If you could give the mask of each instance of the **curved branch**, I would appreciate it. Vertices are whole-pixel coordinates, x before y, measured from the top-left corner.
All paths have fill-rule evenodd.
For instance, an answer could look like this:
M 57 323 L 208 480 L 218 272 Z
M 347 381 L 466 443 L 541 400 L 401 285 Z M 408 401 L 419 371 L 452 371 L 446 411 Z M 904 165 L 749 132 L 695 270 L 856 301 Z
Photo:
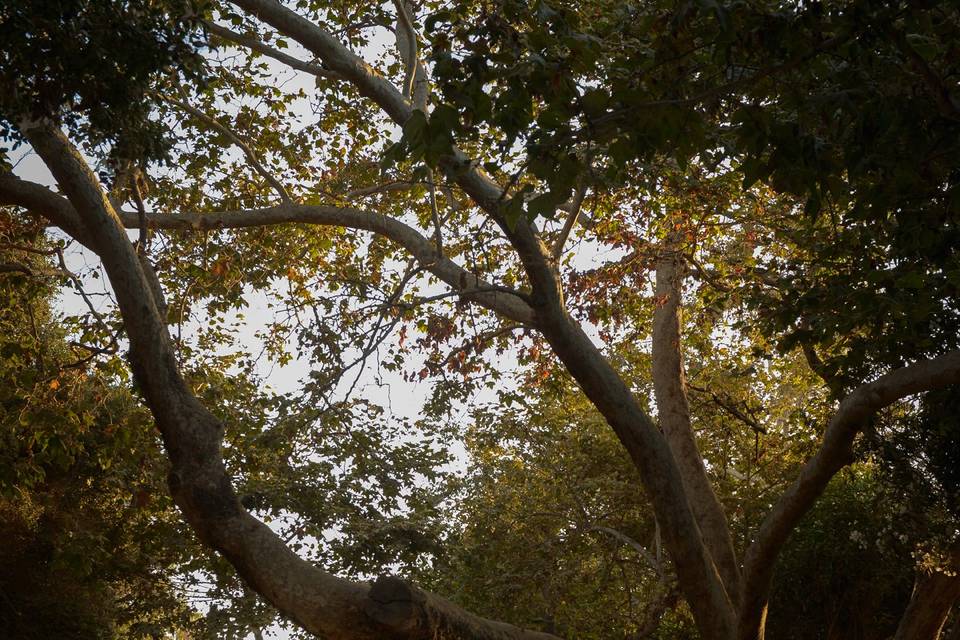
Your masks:
M 384 236 L 404 248 L 428 271 L 458 292 L 460 297 L 474 302 L 521 324 L 533 325 L 535 321 L 533 310 L 519 292 L 490 284 L 446 257 L 438 256 L 432 243 L 415 229 L 393 218 L 365 210 L 332 206 L 284 204 L 269 208 L 212 213 L 160 214 L 146 213 L 146 222 L 150 228 L 160 230 L 201 230 L 232 229 L 294 223 L 345 227 L 369 231 Z M 0 204 L 18 205 L 47 217 L 51 222 L 93 249 L 75 210 L 69 201 L 41 185 L 23 180 L 11 174 L 0 174 Z M 139 214 L 121 210 L 116 216 L 124 227 L 133 229 L 139 226 Z
M 776 558 L 792 531 L 822 493 L 834 475 L 853 460 L 853 445 L 855 438 L 872 416 L 885 407 L 908 396 L 960 383 L 960 351 L 953 351 L 942 356 L 903 367 L 859 387 L 844 398 L 828 424 L 819 450 L 802 468 L 799 475 L 767 515 L 745 557 L 743 576 L 743 589 L 738 636 L 741 640 L 753 640 L 762 636 L 762 627 L 766 612 L 768 594 Z
M 91 240 L 75 210 L 68 200 L 40 184 L 23 180 L 14 174 L 7 172 L 0 172 L 0 205 L 8 205 L 19 206 L 44 217 L 86 247 L 92 249 Z
M 120 219 L 82 157 L 61 132 L 49 124 L 30 123 L 22 131 L 53 174 L 70 201 L 106 271 L 117 299 L 130 342 L 130 360 L 137 382 L 154 415 L 172 465 L 168 480 L 173 499 L 202 541 L 223 554 L 250 586 L 308 631 L 335 640 L 456 638 L 479 640 L 557 640 L 553 636 L 474 616 L 437 597 L 395 578 L 382 578 L 372 585 L 354 583 L 326 573 L 295 555 L 271 529 L 245 511 L 234 491 L 220 454 L 224 426 L 193 395 L 178 369 L 167 326 L 157 308 L 162 305 L 150 288 L 149 264 L 137 257 Z
M 733 634 L 734 612 L 713 561 L 702 542 L 677 466 L 666 442 L 624 381 L 565 308 L 562 289 L 551 259 L 551 252 L 539 236 L 534 225 L 522 219 L 511 225 L 502 215 L 504 190 L 485 174 L 459 149 L 452 147 L 449 154 L 440 159 L 439 165 L 498 225 L 512 244 L 529 278 L 532 290 L 531 303 L 538 326 L 558 357 L 611 426 L 637 466 L 665 533 L 664 538 L 676 564 L 678 577 L 702 633 L 708 637 L 729 638 Z M 274 0 L 230 0 L 234 4 L 297 41 L 357 88 L 358 92 L 380 106 L 394 122 L 403 125 L 411 116 L 415 108 L 395 86 L 373 71 L 368 65 L 325 30 Z
M 355 85 L 360 94 L 381 106 L 394 121 L 402 124 L 412 115 L 414 107 L 391 82 L 379 75 L 361 58 L 351 51 L 326 30 L 274 0 L 231 0 L 233 4 L 259 18 L 285 35 L 294 39 L 316 56 L 332 71 Z
M 534 324 L 533 311 L 518 292 L 490 284 L 446 257 L 438 255 L 432 243 L 415 229 L 395 219 L 375 212 L 343 207 L 286 204 L 268 208 L 212 213 L 148 214 L 147 221 L 150 228 L 172 230 L 202 230 L 267 226 L 288 223 L 298 223 L 329 226 L 338 226 L 369 231 L 388 238 L 405 249 L 427 270 L 457 291 L 462 298 L 473 301 L 512 320 L 528 325 Z M 120 219 L 124 226 L 130 227 L 136 223 L 135 213 L 120 212 Z

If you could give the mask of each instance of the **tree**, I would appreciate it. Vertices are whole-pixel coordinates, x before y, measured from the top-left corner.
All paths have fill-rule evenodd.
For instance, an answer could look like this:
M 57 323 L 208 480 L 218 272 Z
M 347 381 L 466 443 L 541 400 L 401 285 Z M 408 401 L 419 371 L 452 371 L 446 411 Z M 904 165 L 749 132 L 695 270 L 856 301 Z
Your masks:
M 222 554 L 249 586 L 304 629 L 328 638 L 433 637 L 552 637 L 478 617 L 398 578 L 383 576 L 371 585 L 347 581 L 306 562 L 242 505 L 224 464 L 223 437 L 232 427 L 203 404 L 181 369 L 182 347 L 169 333 L 186 307 L 204 300 L 214 315 L 237 306 L 243 286 L 263 290 L 287 282 L 286 308 L 314 313 L 316 322 L 299 332 L 319 369 L 304 397 L 321 402 L 341 375 L 373 352 L 399 324 L 417 328 L 427 349 L 465 336 L 451 360 L 432 357 L 415 377 L 456 373 L 475 382 L 485 344 L 518 330 L 531 334 L 569 374 L 627 451 L 652 506 L 677 582 L 703 638 L 762 638 L 773 569 L 789 537 L 838 472 L 854 460 L 856 438 L 903 398 L 960 383 L 960 353 L 956 349 L 956 255 L 950 243 L 957 217 L 956 9 L 948 6 L 910 7 L 900 3 L 631 5 L 495 2 L 380 6 L 299 2 L 295 10 L 273 0 L 238 0 L 222 5 L 122 2 L 89 5 L 65 0 L 53 14 L 16 5 L 3 7 L 2 110 L 11 139 L 28 143 L 56 179 L 61 194 L 7 172 L 0 179 L 1 201 L 42 217 L 99 256 L 116 297 L 138 390 L 153 414 L 170 460 L 170 494 L 201 541 Z M 819 427 L 823 435 L 792 481 L 739 549 L 694 433 L 680 319 L 688 266 L 721 284 L 720 308 L 783 352 L 799 347 L 837 404 Z M 633 278 L 654 273 L 650 371 L 657 421 L 624 369 L 590 333 L 589 304 L 575 309 L 567 244 L 573 236 L 643 257 L 643 269 L 622 265 Z M 956 578 L 947 572 L 918 585 L 901 627 L 935 637 L 953 600 Z M 285 94 L 262 68 L 261 56 L 315 78 L 316 126 L 294 129 L 302 88 Z M 137 41 L 145 55 L 101 73 L 89 57 L 70 57 L 63 43 L 76 32 L 91 53 L 103 53 L 111 37 Z M 201 53 L 203 30 L 245 57 Z M 374 34 L 393 32 L 397 53 L 376 58 Z M 740 190 L 711 192 L 704 183 L 741 176 Z M 401 344 L 390 348 L 385 367 L 410 366 Z M 165 158 L 171 165 L 144 179 L 148 161 Z M 838 314 L 839 287 L 851 287 L 850 304 Z M 162 234 L 167 246 L 151 255 L 150 233 Z M 682 197 L 657 199 L 672 181 Z M 403 129 L 400 139 L 386 149 L 391 126 Z M 78 146 L 103 170 L 96 176 Z M 354 302 L 337 303 L 340 287 Z M 203 338 L 222 342 L 214 327 Z M 126 229 L 140 232 L 133 247 Z
M 183 527 L 163 486 L 163 461 L 149 415 L 113 377 L 117 363 L 103 357 L 94 367 L 85 348 L 65 338 L 71 318 L 57 318 L 49 306 L 55 283 L 78 278 L 61 265 L 62 248 L 44 240 L 42 225 L 4 214 L 0 223 L 0 246 L 4 298 L 0 313 L 2 359 L 0 409 L 3 438 L 0 442 L 0 508 L 4 545 L 0 555 L 5 568 L 0 581 L 0 624 L 12 638 L 156 638 L 169 629 L 190 627 L 192 614 L 168 569 L 188 561 L 190 547 Z

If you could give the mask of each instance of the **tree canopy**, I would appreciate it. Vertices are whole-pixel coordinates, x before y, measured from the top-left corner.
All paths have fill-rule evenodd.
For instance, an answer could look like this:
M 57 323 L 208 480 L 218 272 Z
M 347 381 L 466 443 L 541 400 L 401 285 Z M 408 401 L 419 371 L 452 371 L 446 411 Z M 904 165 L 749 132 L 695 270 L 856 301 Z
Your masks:
M 710 638 L 933 638 L 960 631 L 952 606 L 960 595 L 960 427 L 955 409 L 960 381 L 960 9 L 949 2 L 650 2 L 471 0 L 378 3 L 259 0 L 61 0 L 39 3 L 0 0 L 0 276 L 3 280 L 0 413 L 0 526 L 13 541 L 10 578 L 0 582 L 0 618 L 24 637 L 44 637 L 52 624 L 80 637 L 259 637 L 275 620 L 320 638 Z M 61 620 L 30 615 L 61 601 Z M 27 169 L 34 155 L 50 178 Z M 278 369 L 296 374 L 278 386 Z

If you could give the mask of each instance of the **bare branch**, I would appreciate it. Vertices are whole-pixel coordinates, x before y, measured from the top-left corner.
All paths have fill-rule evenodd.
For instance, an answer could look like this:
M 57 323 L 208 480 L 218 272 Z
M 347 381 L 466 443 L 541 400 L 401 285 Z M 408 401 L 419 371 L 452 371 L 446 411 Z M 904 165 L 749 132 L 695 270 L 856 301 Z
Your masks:
M 708 389 L 690 384 L 686 385 L 691 390 L 709 395 L 715 404 L 731 416 L 747 426 L 756 433 L 761 434 L 767 434 L 767 429 L 755 419 L 745 413 L 738 408 L 735 403 L 728 398 L 725 398 L 719 394 Z
M 682 479 L 705 544 L 716 564 L 731 602 L 736 603 L 739 597 L 740 574 L 726 517 L 708 478 L 692 427 L 681 348 L 680 316 L 684 262 L 678 250 L 675 234 L 671 233 L 656 268 L 655 308 L 652 333 L 652 371 L 659 421 L 680 471 Z
M 557 640 L 552 635 L 519 629 L 511 625 L 480 618 L 394 577 L 382 577 L 372 585 L 355 583 L 333 576 L 297 556 L 276 534 L 244 509 L 225 470 L 221 454 L 224 425 L 197 400 L 180 374 L 166 324 L 159 311 L 146 272 L 150 265 L 137 256 L 115 211 L 79 152 L 52 125 L 35 123 L 21 129 L 67 195 L 103 264 L 115 293 L 130 342 L 130 360 L 136 381 L 153 413 L 171 462 L 169 485 L 174 500 L 202 541 L 224 555 L 250 586 L 306 630 L 332 640 L 444 637 L 478 640 Z
M 375 212 L 343 207 L 286 204 L 262 209 L 212 213 L 163 214 L 147 213 L 147 226 L 160 230 L 208 230 L 255 227 L 289 223 L 296 223 L 346 227 L 369 231 L 387 237 L 405 249 L 428 271 L 459 293 L 460 297 L 474 302 L 519 323 L 530 326 L 535 322 L 534 314 L 523 294 L 511 289 L 489 283 L 443 256 L 438 256 L 432 243 L 415 229 L 397 220 Z M 68 201 L 41 185 L 22 180 L 11 174 L 2 174 L 0 178 L 0 203 L 18 205 L 45 216 L 54 224 L 63 228 L 61 221 L 70 221 L 64 230 L 72 234 L 71 224 L 78 224 L 77 214 Z M 136 212 L 121 211 L 116 214 L 125 228 L 137 228 L 140 222 Z
M 437 253 L 443 255 L 443 243 L 441 225 L 441 221 L 438 208 L 436 188 L 434 180 L 433 170 L 428 167 L 429 193 L 429 199 L 431 211 L 431 217 L 434 228 L 434 239 Z
M 569 208 L 569 212 L 559 236 L 556 238 L 553 249 L 551 253 L 551 257 L 554 262 L 558 263 L 563 253 L 564 247 L 570 234 L 578 219 L 582 206 L 586 191 L 586 186 L 585 182 L 581 182 L 575 193 Z
M 396 30 L 399 47 L 405 66 L 405 75 L 402 87 L 402 93 L 405 98 L 412 99 L 414 87 L 414 83 L 418 61 L 418 46 L 416 33 L 404 0 L 393 0 L 397 11 L 399 28 Z
M 19 206 L 45 218 L 82 244 L 91 249 L 91 241 L 77 213 L 68 200 L 58 195 L 43 185 L 23 180 L 12 173 L 0 172 L 0 204 Z
M 539 236 L 534 224 L 522 219 L 511 225 L 502 214 L 502 187 L 485 174 L 461 151 L 455 147 L 439 160 L 439 166 L 455 179 L 458 184 L 498 225 L 513 246 L 525 269 L 532 288 L 531 305 L 537 325 L 560 359 L 613 429 L 633 459 L 649 492 L 664 533 L 664 539 L 676 564 L 678 576 L 702 633 L 718 637 L 731 637 L 734 627 L 734 613 L 712 559 L 703 544 L 676 465 L 668 446 L 627 385 L 580 326 L 566 312 L 561 286 L 550 258 L 550 251 Z M 375 102 L 398 124 L 404 124 L 416 109 L 392 84 L 374 72 L 368 65 L 325 30 L 274 0 L 230 0 L 235 4 L 297 41 L 356 87 L 359 93 Z
M 615 529 L 609 527 L 598 525 L 591 525 L 586 528 L 587 531 L 594 531 L 604 533 L 616 539 L 630 547 L 635 551 L 657 572 L 658 576 L 663 576 L 663 569 L 662 565 L 653 554 L 637 541 L 623 533 Z
M 443 256 L 437 254 L 430 241 L 414 229 L 396 219 L 373 212 L 349 208 L 318 205 L 280 205 L 268 208 L 216 213 L 148 215 L 148 224 L 154 229 L 191 229 L 200 230 L 255 227 L 289 223 L 298 223 L 346 227 L 365 230 L 385 236 L 404 248 L 425 268 L 442 281 L 460 292 L 461 297 L 475 302 L 520 323 L 530 325 L 534 323 L 533 312 L 520 293 L 490 284 Z M 125 226 L 136 224 L 135 214 L 123 212 L 119 215 Z

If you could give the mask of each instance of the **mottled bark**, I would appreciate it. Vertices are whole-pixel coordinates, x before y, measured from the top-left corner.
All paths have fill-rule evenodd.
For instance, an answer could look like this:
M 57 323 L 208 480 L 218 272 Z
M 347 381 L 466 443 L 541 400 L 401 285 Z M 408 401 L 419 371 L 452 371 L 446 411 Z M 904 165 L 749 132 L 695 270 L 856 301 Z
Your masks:
M 703 544 L 675 462 L 666 441 L 643 410 L 624 381 L 565 309 L 561 290 L 549 249 L 539 237 L 534 226 L 523 220 L 508 225 L 500 214 L 505 191 L 480 170 L 459 150 L 452 148 L 449 155 L 441 159 L 440 166 L 500 227 L 511 243 L 526 271 L 533 291 L 530 303 L 535 313 L 535 322 L 561 361 L 614 430 L 638 467 L 664 533 L 665 544 L 675 562 L 678 578 L 702 634 L 709 638 L 724 639 L 732 637 L 734 626 L 733 609 L 713 561 Z M 415 108 L 394 86 L 323 29 L 274 0 L 231 0 L 234 4 L 298 42 L 321 60 L 325 66 L 353 84 L 361 94 L 376 102 L 397 124 L 404 124 Z
M 347 207 L 283 204 L 273 207 L 236 211 L 198 214 L 146 214 L 146 221 L 150 229 L 167 230 L 206 230 L 247 228 L 292 223 L 344 227 L 369 231 L 384 236 L 405 249 L 426 270 L 457 291 L 462 298 L 477 303 L 521 324 L 533 324 L 533 310 L 519 294 L 502 287 L 495 287 L 444 256 L 438 256 L 435 245 L 413 228 L 396 219 L 375 212 Z M 80 228 L 76 211 L 69 201 L 40 185 L 25 181 L 9 174 L 0 174 L 0 203 L 19 205 L 44 216 L 89 247 L 90 243 L 85 231 Z M 122 225 L 130 230 L 139 226 L 138 213 L 119 211 L 117 215 Z
M 395 219 L 351 208 L 286 205 L 242 212 L 150 217 L 154 228 L 194 228 L 239 227 L 290 222 L 349 226 L 385 235 L 405 248 L 425 268 L 475 302 L 522 323 L 537 327 L 588 397 L 612 427 L 639 470 L 676 569 L 678 580 L 704 639 L 762 638 L 767 595 L 776 558 L 792 530 L 825 488 L 831 477 L 852 459 L 852 442 L 866 420 L 878 410 L 904 396 L 960 381 L 960 353 L 956 352 L 893 372 L 852 392 L 842 403 L 827 428 L 822 446 L 767 517 L 745 559 L 738 617 L 728 587 L 737 580 L 709 524 L 709 505 L 692 461 L 699 456 L 681 427 L 663 437 L 619 374 L 567 311 L 551 250 L 543 244 L 535 226 L 523 219 L 509 226 L 500 211 L 508 194 L 454 147 L 439 165 L 500 227 L 525 267 L 532 293 L 526 295 L 485 284 L 440 254 L 425 236 Z M 149 264 L 137 258 L 122 228 L 138 222 L 116 214 L 84 162 L 58 131 L 45 126 L 26 126 L 24 132 L 53 173 L 72 205 L 41 187 L 0 176 L 1 201 L 22 205 L 41 213 L 101 256 L 116 295 L 130 340 L 130 358 L 138 382 L 161 430 L 171 460 L 170 487 L 175 500 L 203 541 L 224 555 L 252 587 L 304 628 L 332 639 L 401 638 L 546 638 L 553 637 L 478 618 L 394 578 L 383 578 L 373 585 L 356 584 L 325 573 L 298 558 L 274 534 L 240 507 L 219 455 L 223 426 L 191 395 L 176 366 Z M 275 0 L 233 0 L 234 4 L 306 47 L 323 65 L 300 63 L 296 68 L 353 84 L 360 94 L 376 102 L 398 125 L 407 122 L 421 98 L 411 100 L 325 30 Z M 663 352 L 668 373 L 659 385 L 683 385 L 679 348 L 672 345 Z

